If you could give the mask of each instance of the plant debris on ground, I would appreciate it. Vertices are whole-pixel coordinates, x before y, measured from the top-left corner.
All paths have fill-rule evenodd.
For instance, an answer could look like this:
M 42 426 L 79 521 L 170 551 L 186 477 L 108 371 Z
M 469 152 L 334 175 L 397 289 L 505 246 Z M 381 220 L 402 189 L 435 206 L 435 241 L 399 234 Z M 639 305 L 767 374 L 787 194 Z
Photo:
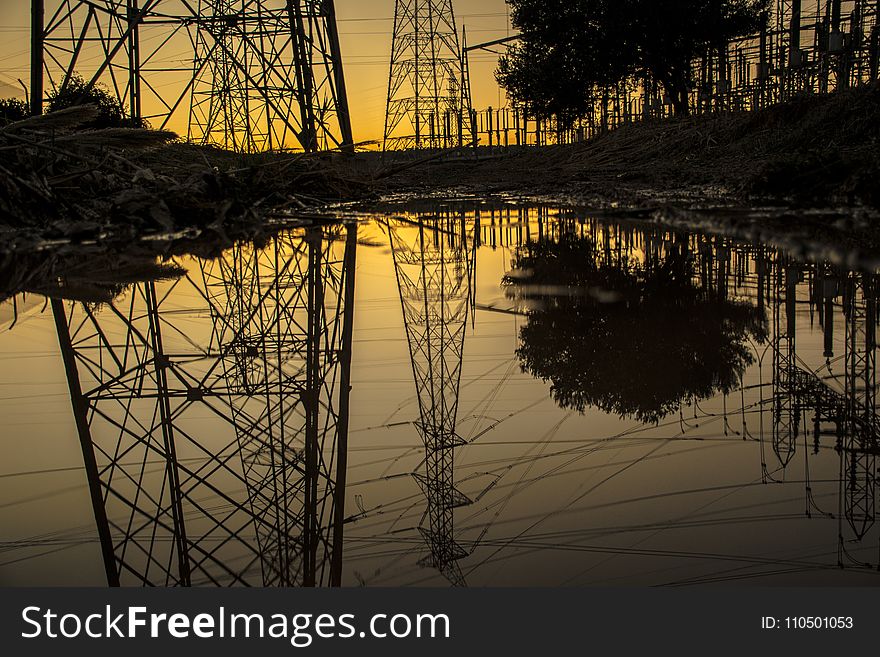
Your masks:
M 98 108 L 87 105 L 74 107 L 8 124 L 0 130 L 0 235 L 7 249 L 37 239 L 130 239 L 158 233 L 169 233 L 195 227 L 237 236 L 257 230 L 266 213 L 316 207 L 331 201 L 358 198 L 365 194 L 369 186 L 349 173 L 350 158 L 340 153 L 310 155 L 291 153 L 241 155 L 215 148 L 178 143 L 175 133 L 134 128 L 78 129 L 96 117 Z

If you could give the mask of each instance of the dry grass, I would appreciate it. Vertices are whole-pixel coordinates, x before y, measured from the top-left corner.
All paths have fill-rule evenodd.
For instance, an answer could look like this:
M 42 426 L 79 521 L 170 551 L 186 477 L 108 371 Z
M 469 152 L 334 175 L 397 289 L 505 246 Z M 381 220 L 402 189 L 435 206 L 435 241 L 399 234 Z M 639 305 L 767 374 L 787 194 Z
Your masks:
M 17 239 L 25 230 L 44 238 L 61 237 L 84 239 L 111 233 L 130 237 L 194 227 L 222 227 L 259 222 L 266 212 L 308 208 L 330 201 L 362 197 L 370 187 L 351 165 L 354 158 L 339 153 L 315 155 L 287 153 L 240 155 L 219 149 L 179 143 L 171 132 L 130 129 L 78 130 L 95 116 L 94 108 L 84 106 L 25 120 L 0 129 L 0 230 L 13 231 Z

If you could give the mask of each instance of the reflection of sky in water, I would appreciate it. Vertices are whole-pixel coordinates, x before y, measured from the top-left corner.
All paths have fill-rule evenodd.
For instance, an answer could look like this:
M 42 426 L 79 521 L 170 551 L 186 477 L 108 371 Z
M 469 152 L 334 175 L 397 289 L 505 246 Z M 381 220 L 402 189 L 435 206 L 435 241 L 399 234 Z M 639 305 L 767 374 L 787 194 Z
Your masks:
M 862 541 L 855 541 L 840 493 L 840 459 L 831 422 L 822 423 L 818 453 L 813 452 L 813 403 L 803 403 L 794 453 L 784 469 L 774 451 L 774 418 L 788 417 L 785 400 L 774 404 L 774 340 L 778 342 L 773 298 L 780 293 L 780 326 L 785 336 L 785 276 L 776 279 L 778 256 L 766 249 L 765 290 L 759 294 L 755 248 L 729 248 L 729 260 L 707 239 L 691 236 L 687 244 L 697 263 L 692 280 L 697 292 L 722 294 L 727 302 L 758 308 L 760 295 L 768 337 L 762 344 L 745 340 L 753 362 L 727 394 L 701 394 L 648 425 L 588 406 L 583 414 L 560 407 L 551 396 L 551 385 L 523 372 L 517 353 L 529 312 L 541 312 L 553 296 L 578 299 L 568 281 L 543 281 L 538 300 L 517 297 L 501 281 L 513 271 L 515 242 L 561 234 L 562 223 L 532 211 L 527 218 L 482 212 L 476 266 L 445 261 L 445 271 L 474 275 L 464 317 L 457 310 L 466 291 L 443 306 L 438 297 L 428 299 L 450 326 L 466 318 L 454 430 L 465 444 L 454 449 L 454 487 L 469 501 L 451 511 L 452 523 L 434 519 L 434 550 L 456 551 L 437 539 L 451 539 L 464 556 L 439 568 L 426 556 L 432 540 L 429 495 L 424 444 L 417 423 L 420 413 L 400 295 L 402 271 L 418 291 L 420 271 L 438 267 L 436 260 L 401 259 L 403 245 L 420 244 L 417 227 L 399 224 L 396 269 L 385 227 L 376 221 L 360 225 L 351 372 L 352 385 L 345 513 L 342 584 L 378 585 L 445 584 L 460 577 L 469 585 L 691 584 L 705 581 L 774 584 L 876 584 L 877 528 L 871 527 Z M 17 326 L 0 334 L 0 410 L 5 448 L 0 486 L 0 524 L 3 528 L 0 582 L 7 584 L 101 584 L 104 573 L 52 315 L 31 297 Z M 823 378 L 834 399 L 844 398 L 847 330 L 844 287 L 815 281 L 815 267 L 803 266 L 804 277 L 794 290 L 797 367 Z M 598 245 L 596 257 L 643 268 L 653 247 L 664 253 L 671 237 L 649 227 L 654 241 L 646 245 L 643 229 L 588 223 L 574 229 Z M 201 303 L 193 288 L 163 281 L 155 286 L 182 332 L 168 336 L 168 347 L 210 341 L 212 322 L 207 311 L 185 312 Z M 183 428 L 210 447 L 234 441 L 234 432 L 211 411 L 192 409 Z M 434 381 L 417 365 L 425 409 L 428 394 L 454 396 L 456 385 L 435 371 Z M 811 302 L 811 294 L 831 288 L 832 356 L 825 358 L 825 309 Z M 633 381 L 665 374 L 619 354 Z M 619 302 L 618 290 L 602 289 L 588 297 L 594 311 Z M 441 248 L 425 230 L 428 252 L 450 254 L 456 249 Z M 720 261 L 727 262 L 726 290 L 716 278 Z M 200 269 L 196 259 L 180 260 L 193 278 Z M 624 350 L 627 336 L 619 336 L 608 349 Z M 446 359 L 445 372 L 456 375 L 458 364 Z M 872 562 L 875 569 L 858 568 L 854 562 Z M 843 552 L 838 543 L 839 527 L 844 535 Z M 673 325 L 686 331 L 687 320 Z M 411 325 L 410 340 L 420 331 Z

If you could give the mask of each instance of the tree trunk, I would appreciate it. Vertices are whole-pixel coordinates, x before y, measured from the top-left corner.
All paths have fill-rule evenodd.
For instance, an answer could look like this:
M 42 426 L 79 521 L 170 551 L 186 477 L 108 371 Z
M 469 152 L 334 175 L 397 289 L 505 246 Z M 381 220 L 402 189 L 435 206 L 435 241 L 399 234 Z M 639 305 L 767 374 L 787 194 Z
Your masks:
M 688 116 L 690 112 L 688 84 L 686 75 L 671 71 L 667 72 L 659 73 L 656 78 L 660 83 L 665 91 L 674 110 L 675 116 Z
M 686 86 L 681 86 L 676 89 L 676 93 L 673 96 L 673 104 L 676 116 L 687 116 L 690 114 L 689 99 L 689 94 Z
M 672 86 L 671 95 L 676 116 L 688 116 L 690 112 L 689 101 L 688 74 L 683 71 L 678 71 L 673 73 L 671 80 Z

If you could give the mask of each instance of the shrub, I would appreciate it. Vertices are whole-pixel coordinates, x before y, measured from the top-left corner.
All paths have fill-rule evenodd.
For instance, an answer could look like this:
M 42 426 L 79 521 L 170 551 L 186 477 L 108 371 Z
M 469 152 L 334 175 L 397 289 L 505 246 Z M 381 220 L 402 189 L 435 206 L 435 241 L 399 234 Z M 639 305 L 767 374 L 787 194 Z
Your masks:
M 147 127 L 144 120 L 130 118 L 119 100 L 103 85 L 94 85 L 89 87 L 86 82 L 80 75 L 73 74 L 62 88 L 49 92 L 47 110 L 50 112 L 74 106 L 91 104 L 98 108 L 98 118 L 83 127 L 93 129 L 123 127 L 131 127 L 138 128 Z
M 22 100 L 14 98 L 5 98 L 0 100 L 0 126 L 25 119 L 30 115 L 30 111 L 28 105 Z

